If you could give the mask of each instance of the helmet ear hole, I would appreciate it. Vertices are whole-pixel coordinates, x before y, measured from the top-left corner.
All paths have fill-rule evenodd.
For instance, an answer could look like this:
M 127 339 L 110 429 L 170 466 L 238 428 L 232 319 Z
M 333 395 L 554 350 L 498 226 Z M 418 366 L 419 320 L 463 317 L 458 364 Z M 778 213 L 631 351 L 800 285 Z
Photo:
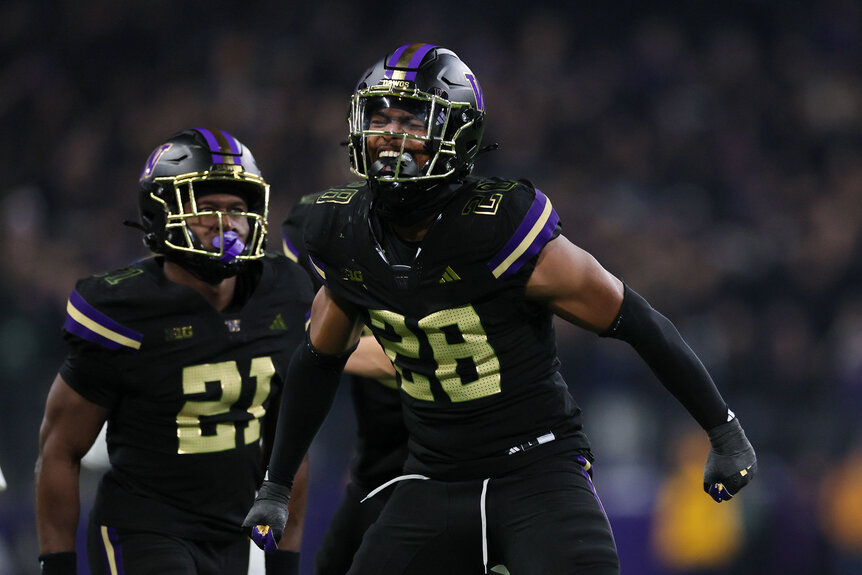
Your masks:
M 146 247 L 152 251 L 156 251 L 158 244 L 158 240 L 156 234 L 151 232 L 145 234 L 143 238 L 143 243 Z

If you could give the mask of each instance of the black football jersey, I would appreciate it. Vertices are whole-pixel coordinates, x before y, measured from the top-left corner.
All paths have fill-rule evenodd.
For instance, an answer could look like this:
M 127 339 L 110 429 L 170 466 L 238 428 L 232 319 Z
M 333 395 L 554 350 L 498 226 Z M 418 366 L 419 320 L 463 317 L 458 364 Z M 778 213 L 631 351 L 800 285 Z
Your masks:
M 400 395 L 395 381 L 382 381 L 350 375 L 349 381 L 351 397 L 357 424 L 355 450 L 350 467 L 351 480 L 363 489 L 369 491 L 401 474 L 407 454 L 407 432 L 402 416 Z M 323 282 L 312 272 L 303 238 L 303 230 L 310 211 L 321 193 L 307 195 L 294 205 L 281 228 L 284 254 L 304 267 L 314 281 L 316 288 Z
M 364 320 L 396 366 L 410 440 L 406 471 L 444 479 L 484 478 L 522 466 L 531 460 L 565 450 L 588 451 L 588 441 L 581 431 L 580 412 L 559 373 L 552 313 L 544 306 L 524 299 L 524 290 L 542 247 L 560 233 L 560 221 L 548 198 L 526 181 L 471 178 L 460 188 L 420 243 L 408 245 L 372 215 L 370 191 L 364 181 L 328 190 L 317 197 L 305 227 L 305 239 L 313 269 L 334 293 L 363 309 Z
M 314 289 L 305 271 L 284 257 L 271 254 L 252 264 L 237 279 L 237 302 L 219 313 L 195 289 L 166 280 L 159 258 L 146 259 L 119 270 L 80 280 L 68 300 L 64 331 L 71 350 L 59 373 L 83 397 L 109 409 L 107 444 L 111 467 L 101 481 L 91 519 L 115 527 L 157 531 L 195 539 L 215 540 L 236 537 L 264 474 L 260 439 L 265 415 L 279 404 L 277 400 L 293 349 L 302 341 Z

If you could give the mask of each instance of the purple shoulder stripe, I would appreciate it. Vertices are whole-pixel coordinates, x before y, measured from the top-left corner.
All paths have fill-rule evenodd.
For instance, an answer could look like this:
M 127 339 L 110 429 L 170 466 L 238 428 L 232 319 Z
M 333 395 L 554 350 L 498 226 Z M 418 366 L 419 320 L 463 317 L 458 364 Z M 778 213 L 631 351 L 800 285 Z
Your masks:
M 126 327 L 102 313 L 88 303 L 77 291 L 73 290 L 67 304 L 67 315 L 64 325 L 66 331 L 84 339 L 110 349 L 118 349 L 123 348 L 136 349 L 140 348 L 143 338 L 142 334 Z
M 283 249 L 284 255 L 293 261 L 298 263 L 299 257 L 299 251 L 296 247 L 291 241 L 286 234 L 282 234 L 283 244 Z
M 519 271 L 525 263 L 535 256 L 552 237 L 559 222 L 559 218 L 550 201 L 540 190 L 536 189 L 536 196 L 533 202 L 516 231 L 505 245 L 487 264 L 493 275 L 498 278 L 507 277 Z
M 308 257 L 312 270 L 315 275 L 323 284 L 328 286 L 326 279 L 325 269 L 325 265 L 321 261 L 317 260 L 310 255 Z

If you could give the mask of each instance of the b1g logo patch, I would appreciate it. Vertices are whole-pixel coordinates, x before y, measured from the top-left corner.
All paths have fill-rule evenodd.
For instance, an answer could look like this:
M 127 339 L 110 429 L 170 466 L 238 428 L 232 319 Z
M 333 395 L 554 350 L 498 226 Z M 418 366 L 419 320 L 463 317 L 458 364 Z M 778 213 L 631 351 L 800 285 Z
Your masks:
M 154 150 L 149 157 L 141 174 L 138 180 L 143 180 L 150 177 L 161 158 L 173 145 L 172 143 L 165 143 Z

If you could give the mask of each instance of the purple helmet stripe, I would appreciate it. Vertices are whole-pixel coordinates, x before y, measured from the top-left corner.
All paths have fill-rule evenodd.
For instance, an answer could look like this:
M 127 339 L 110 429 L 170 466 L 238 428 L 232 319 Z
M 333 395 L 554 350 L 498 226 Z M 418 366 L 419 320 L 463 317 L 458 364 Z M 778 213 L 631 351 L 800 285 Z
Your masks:
M 392 78 L 396 70 L 404 73 L 404 80 L 413 82 L 416 78 L 417 70 L 425 56 L 436 47 L 436 45 L 418 43 L 402 46 L 393 53 L 386 65 L 387 69 L 385 73 L 385 78 Z
M 196 128 L 197 131 L 203 135 L 206 141 L 209 146 L 213 161 L 216 164 L 224 164 L 225 162 L 223 157 L 221 154 L 223 150 L 216 137 L 211 130 L 203 128 Z
M 203 135 L 209 146 L 214 164 L 229 164 L 242 165 L 241 156 L 241 147 L 238 141 L 226 131 L 218 130 L 211 130 L 204 128 L 196 128 L 197 131 Z
M 560 218 L 551 205 L 549 200 L 540 190 L 536 189 L 536 196 L 533 203 L 516 231 L 507 243 L 487 265 L 496 277 L 507 277 L 519 271 L 527 261 L 534 257 L 553 236 Z
M 232 135 L 225 131 L 220 131 L 226 140 L 228 144 L 230 151 L 237 156 L 235 159 L 237 164 L 241 163 L 239 158 L 241 151 L 240 146 L 237 140 Z
M 405 44 L 397 49 L 392 55 L 386 65 L 387 68 L 394 68 L 398 67 L 398 62 L 402 55 L 411 45 L 409 44 Z M 394 70 L 387 69 L 385 74 L 387 78 L 391 78 L 392 74 Z
M 423 45 L 419 45 L 416 50 L 409 62 L 407 67 L 413 69 L 418 68 L 426 54 L 430 51 L 436 47 L 435 45 L 425 44 Z

